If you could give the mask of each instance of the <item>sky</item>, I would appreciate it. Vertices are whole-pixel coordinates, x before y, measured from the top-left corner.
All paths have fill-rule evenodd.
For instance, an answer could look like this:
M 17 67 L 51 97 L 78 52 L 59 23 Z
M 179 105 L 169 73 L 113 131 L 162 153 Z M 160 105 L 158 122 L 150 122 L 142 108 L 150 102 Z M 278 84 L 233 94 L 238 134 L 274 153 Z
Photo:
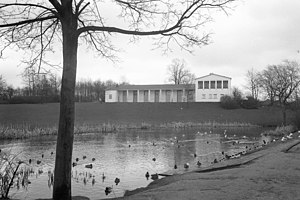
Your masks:
M 77 80 L 87 79 L 104 81 L 110 79 L 116 82 L 126 81 L 132 84 L 163 84 L 168 82 L 167 68 L 175 58 L 184 59 L 187 64 L 187 68 L 198 77 L 213 73 L 231 77 L 233 86 L 243 89 L 246 84 L 246 72 L 252 68 L 259 71 L 272 64 L 278 64 L 287 59 L 294 60 L 300 62 L 300 25 L 299 0 L 241 0 L 233 9 L 229 11 L 229 16 L 222 13 L 213 15 L 214 21 L 208 26 L 206 31 L 212 31 L 213 33 L 211 37 L 212 43 L 206 46 L 200 48 L 196 48 L 193 54 L 175 48 L 173 52 L 165 55 L 159 50 L 154 50 L 152 45 L 153 41 L 148 38 L 141 38 L 137 43 L 130 43 L 128 37 L 121 36 L 117 38 L 114 44 L 123 51 L 117 54 L 120 62 L 115 63 L 97 56 L 92 50 L 88 50 L 79 46 L 77 76 Z M 5 54 L 5 59 L 0 60 L 0 73 L 9 85 L 13 85 L 14 87 L 23 86 L 23 82 L 20 75 L 24 69 L 18 64 L 20 63 L 18 52 L 10 52 Z

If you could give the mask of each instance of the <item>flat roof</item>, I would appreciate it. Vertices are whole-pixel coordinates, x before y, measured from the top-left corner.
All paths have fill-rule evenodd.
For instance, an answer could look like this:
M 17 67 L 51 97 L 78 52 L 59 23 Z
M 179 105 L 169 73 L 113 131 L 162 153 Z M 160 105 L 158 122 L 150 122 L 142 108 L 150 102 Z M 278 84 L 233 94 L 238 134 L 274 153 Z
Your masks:
M 195 85 L 193 84 L 158 84 L 156 85 L 121 85 L 113 87 L 111 87 L 105 90 L 176 90 L 191 89 L 195 89 Z

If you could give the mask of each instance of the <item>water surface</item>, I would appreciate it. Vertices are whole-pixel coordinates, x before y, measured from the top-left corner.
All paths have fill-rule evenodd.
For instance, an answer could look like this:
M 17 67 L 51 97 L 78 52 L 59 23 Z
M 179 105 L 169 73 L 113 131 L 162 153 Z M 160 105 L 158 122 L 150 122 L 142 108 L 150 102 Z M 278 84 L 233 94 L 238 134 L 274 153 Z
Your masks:
M 203 129 L 195 128 L 193 129 L 167 129 L 143 131 L 130 131 L 106 134 L 94 133 L 80 135 L 76 135 L 74 139 L 73 160 L 78 165 L 72 168 L 72 195 L 80 195 L 89 197 L 91 199 L 97 199 L 123 196 L 125 191 L 147 186 L 153 180 L 145 178 L 145 173 L 149 172 L 150 174 L 161 173 L 174 169 L 175 163 L 178 167 L 178 170 L 183 170 L 184 163 L 188 163 L 195 168 L 198 160 L 205 166 L 212 165 L 214 159 L 221 160 L 224 156 L 222 152 L 230 155 L 245 150 L 246 146 L 261 142 L 260 134 L 263 130 L 261 128 Z M 46 137 L 38 137 L 24 140 L 6 141 L 0 141 L 0 148 L 4 151 L 9 151 L 13 154 L 18 154 L 18 158 L 27 162 L 31 159 L 31 164 L 23 165 L 23 168 L 32 169 L 33 173 L 29 177 L 31 184 L 24 188 L 20 187 L 18 190 L 15 186 L 10 194 L 12 198 L 26 199 L 51 198 L 52 194 L 52 186 L 48 176 L 53 173 L 55 158 L 55 154 L 56 136 L 48 136 Z M 114 188 L 112 192 L 106 196 L 104 191 L 107 186 Z M 114 181 L 117 176 L 121 180 L 117 186 Z M 91 169 L 84 167 L 88 164 L 92 164 L 93 168 Z M 235 141 L 240 141 L 237 145 Z M 41 163 L 37 164 L 38 159 Z

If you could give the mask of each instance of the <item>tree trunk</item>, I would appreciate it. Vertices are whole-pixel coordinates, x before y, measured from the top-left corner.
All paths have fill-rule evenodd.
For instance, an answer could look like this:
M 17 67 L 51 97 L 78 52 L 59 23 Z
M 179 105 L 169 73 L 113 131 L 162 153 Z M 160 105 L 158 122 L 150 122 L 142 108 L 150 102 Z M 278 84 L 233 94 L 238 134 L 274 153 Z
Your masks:
M 283 121 L 283 126 L 286 126 L 286 105 L 283 105 L 282 107 Z
M 72 160 L 73 142 L 74 129 L 75 109 L 75 86 L 76 78 L 77 58 L 78 38 L 76 34 L 77 24 L 72 18 L 71 13 L 69 19 L 62 22 L 63 46 L 63 71 L 61 91 L 60 112 L 58 133 L 56 151 L 56 157 L 54 175 L 53 199 L 58 200 L 71 200 L 71 172 L 72 168 L 71 164 Z

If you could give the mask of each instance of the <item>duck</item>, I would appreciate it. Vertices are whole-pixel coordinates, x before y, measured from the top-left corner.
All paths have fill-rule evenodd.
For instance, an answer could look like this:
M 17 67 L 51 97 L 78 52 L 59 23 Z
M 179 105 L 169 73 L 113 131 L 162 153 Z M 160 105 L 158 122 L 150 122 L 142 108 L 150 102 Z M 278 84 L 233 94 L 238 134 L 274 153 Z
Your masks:
M 213 162 L 214 163 L 218 163 L 218 160 L 215 158 Z
M 178 168 L 176 164 L 174 165 L 174 169 L 177 169 Z
M 77 163 L 79 160 L 79 158 L 74 159 L 76 160 Z
M 151 174 L 151 179 L 153 180 L 157 180 L 158 178 L 158 174 L 157 173 L 155 174 Z
M 201 162 L 199 161 L 197 161 L 197 166 L 200 167 L 201 166 Z
M 104 181 L 106 177 L 104 173 L 102 175 L 102 180 L 104 183 Z
M 95 161 L 95 158 L 92 158 L 92 161 Z
M 117 185 L 120 183 L 120 179 L 116 177 L 114 183 L 115 181 L 116 186 Z
M 52 155 L 55 153 L 51 152 L 51 156 Z
M 44 158 L 44 154 L 42 154 L 42 158 Z
M 86 159 L 88 157 L 84 156 L 83 155 L 83 159 Z
M 77 166 L 77 164 L 78 163 L 74 162 L 72 164 L 73 167 Z
M 151 159 L 155 162 L 156 160 L 156 158 Z
M 149 172 L 146 172 L 145 176 L 148 181 L 150 174 L 149 176 Z
M 31 164 L 32 160 L 30 158 L 29 160 L 29 164 Z
M 189 167 L 189 163 L 185 163 L 184 166 L 185 169 L 188 169 Z
M 194 152 L 194 158 L 198 157 L 197 156 L 196 152 L 195 154 Z
M 39 160 L 37 160 L 37 164 L 40 164 L 42 162 Z
M 92 164 L 89 164 L 85 165 L 85 168 L 88 168 L 92 169 L 93 167 L 93 165 Z
M 107 195 L 112 192 L 112 187 L 106 187 L 105 190 L 105 194 Z

